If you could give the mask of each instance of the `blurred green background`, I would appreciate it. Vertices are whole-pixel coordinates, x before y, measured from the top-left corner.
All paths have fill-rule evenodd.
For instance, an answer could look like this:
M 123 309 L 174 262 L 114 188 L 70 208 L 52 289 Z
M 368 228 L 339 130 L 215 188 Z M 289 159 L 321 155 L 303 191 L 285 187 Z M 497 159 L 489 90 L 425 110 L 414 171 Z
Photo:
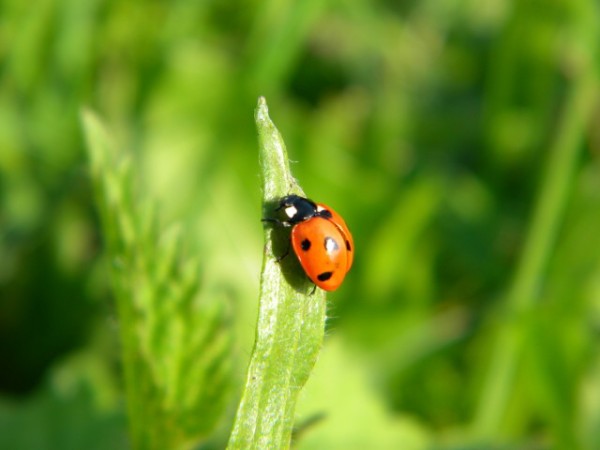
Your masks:
M 330 296 L 328 331 L 323 353 L 298 405 L 298 423 L 315 422 L 297 434 L 298 448 L 453 449 L 600 449 L 600 179 L 600 109 L 597 103 L 600 67 L 600 7 L 596 0 L 563 0 L 285 1 L 202 2 L 44 0 L 33 3 L 0 0 L 0 449 L 122 449 L 128 447 L 115 308 L 102 255 L 103 242 L 93 198 L 79 113 L 88 106 L 104 117 L 118 145 L 134 154 L 136 174 L 144 195 L 157 201 L 164 222 L 180 222 L 202 258 L 203 288 L 217 287 L 227 292 L 235 344 L 235 379 L 231 407 L 203 448 L 219 448 L 226 441 L 254 338 L 262 241 L 257 146 L 253 112 L 259 94 L 266 96 L 272 117 L 286 140 L 294 174 L 311 199 L 331 205 L 344 216 L 356 240 L 356 262 L 342 287 Z

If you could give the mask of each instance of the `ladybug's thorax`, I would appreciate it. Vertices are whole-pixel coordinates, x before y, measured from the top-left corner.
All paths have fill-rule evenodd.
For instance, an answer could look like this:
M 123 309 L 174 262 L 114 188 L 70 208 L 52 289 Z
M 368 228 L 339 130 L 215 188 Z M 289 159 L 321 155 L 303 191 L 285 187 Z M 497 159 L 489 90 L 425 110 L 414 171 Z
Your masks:
M 312 201 L 306 198 L 295 195 L 292 194 L 283 198 L 280 204 L 280 209 L 282 209 L 287 217 L 290 224 L 296 224 L 307 220 L 317 215 L 317 205 Z

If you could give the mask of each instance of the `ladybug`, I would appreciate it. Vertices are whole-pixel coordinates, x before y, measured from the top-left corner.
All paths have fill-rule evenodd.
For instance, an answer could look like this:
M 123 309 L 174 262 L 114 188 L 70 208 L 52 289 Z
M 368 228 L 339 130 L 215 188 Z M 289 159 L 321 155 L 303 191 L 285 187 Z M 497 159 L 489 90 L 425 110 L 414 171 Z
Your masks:
M 263 219 L 282 226 L 291 227 L 291 245 L 301 265 L 309 279 L 317 286 L 326 291 L 337 290 L 353 263 L 354 245 L 352 236 L 343 218 L 329 207 L 323 204 L 318 204 L 307 198 L 292 194 L 282 198 L 276 211 L 282 211 L 288 219 L 284 220 L 272 219 Z

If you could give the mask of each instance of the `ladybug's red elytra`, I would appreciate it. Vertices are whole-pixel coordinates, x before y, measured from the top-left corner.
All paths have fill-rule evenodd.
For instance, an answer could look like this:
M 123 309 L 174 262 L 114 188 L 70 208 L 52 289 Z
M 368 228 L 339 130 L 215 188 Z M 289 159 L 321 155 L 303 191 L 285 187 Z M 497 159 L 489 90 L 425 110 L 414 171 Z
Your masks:
M 264 220 L 288 227 L 293 227 L 291 233 L 291 244 L 306 274 L 315 285 L 326 291 L 333 291 L 339 287 L 353 263 L 354 245 L 352 236 L 343 218 L 329 207 L 323 204 L 318 204 L 307 198 L 292 194 L 282 198 L 276 211 L 282 211 L 288 219 L 282 220 L 269 218 Z

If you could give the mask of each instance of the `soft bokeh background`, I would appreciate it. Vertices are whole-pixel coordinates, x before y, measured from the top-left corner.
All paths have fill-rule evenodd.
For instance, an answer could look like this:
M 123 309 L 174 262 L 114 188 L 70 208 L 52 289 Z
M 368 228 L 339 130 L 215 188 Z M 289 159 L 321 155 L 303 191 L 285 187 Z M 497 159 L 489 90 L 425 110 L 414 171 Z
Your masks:
M 595 0 L 564 0 L 284 1 L 201 2 L 43 0 L 35 2 L 0 1 L 0 449 L 127 449 L 126 424 L 119 367 L 118 327 L 106 271 L 78 113 L 86 105 L 104 117 L 118 145 L 135 153 L 136 174 L 146 196 L 158 200 L 163 220 L 181 222 L 203 258 L 203 282 L 227 290 L 234 323 L 238 395 L 253 339 L 262 242 L 257 149 L 253 113 L 258 95 L 266 95 L 272 117 L 286 140 L 295 175 L 311 198 L 334 206 L 351 226 L 356 244 L 356 263 L 343 286 L 329 297 L 330 317 L 324 351 L 298 406 L 299 448 L 561 449 L 600 448 L 600 237 L 600 110 L 596 101 L 600 55 L 600 7 Z M 545 179 L 546 166 L 555 152 L 566 154 L 577 151 L 572 177 L 565 165 Z M 228 413 L 206 447 L 218 448 L 226 439 L 232 417 Z M 533 225 L 535 204 L 545 196 L 556 211 Z

